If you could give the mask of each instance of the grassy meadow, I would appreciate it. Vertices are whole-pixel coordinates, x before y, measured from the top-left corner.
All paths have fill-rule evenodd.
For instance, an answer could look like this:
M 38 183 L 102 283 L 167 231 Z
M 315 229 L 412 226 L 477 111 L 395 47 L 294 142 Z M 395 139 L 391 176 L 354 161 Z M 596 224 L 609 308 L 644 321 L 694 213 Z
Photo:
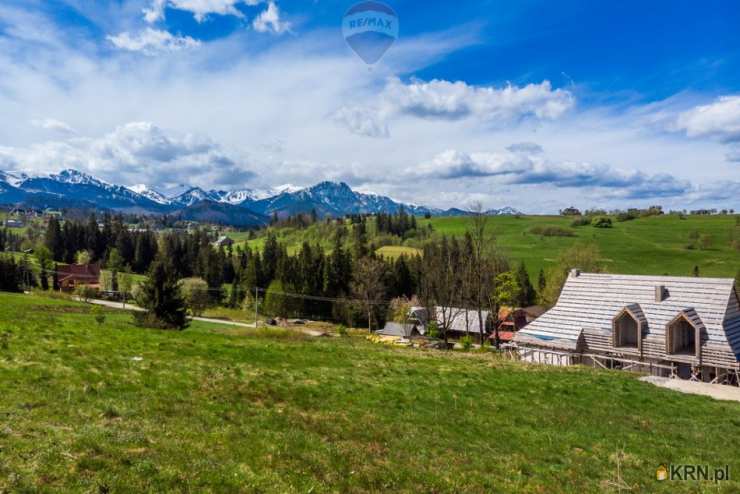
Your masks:
M 689 216 L 682 220 L 677 214 L 642 218 L 624 222 L 614 221 L 612 228 L 597 228 L 590 226 L 571 227 L 572 218 L 559 216 L 512 216 L 490 217 L 488 227 L 498 246 L 515 262 L 524 261 L 532 277 L 536 277 L 540 269 L 553 265 L 562 252 L 577 243 L 595 243 L 603 256 L 602 260 L 607 270 L 616 273 L 690 276 L 697 265 L 702 276 L 734 277 L 740 268 L 740 252 L 731 245 L 732 234 L 740 241 L 740 226 L 737 215 Z M 332 246 L 333 230 L 324 224 L 317 224 L 303 230 L 292 228 L 282 228 L 275 231 L 279 240 L 287 245 L 291 253 L 297 252 L 303 240 L 320 244 L 329 250 Z M 472 219 L 464 217 L 442 217 L 418 220 L 421 226 L 431 224 L 436 237 L 443 235 L 462 237 L 470 226 Z M 410 254 L 423 245 L 423 241 L 414 238 L 401 242 L 397 238 L 395 244 L 382 246 L 378 252 L 389 257 L 397 257 L 403 253 Z M 692 234 L 710 238 L 708 246 L 689 249 Z M 573 236 L 547 236 L 536 233 L 541 229 L 549 227 L 559 228 Z M 265 239 L 263 235 L 246 243 L 254 248 L 262 248 Z M 374 228 L 372 223 L 369 227 L 369 240 L 374 241 Z
M 135 328 L 128 313 L 108 310 L 104 322 L 97 323 L 89 305 L 42 296 L 0 293 L 0 492 L 279 492 L 513 492 L 538 493 L 607 492 L 639 492 L 647 493 L 738 492 L 740 483 L 656 482 L 655 468 L 666 463 L 729 465 L 734 478 L 740 473 L 740 405 L 653 387 L 628 374 L 581 368 L 558 369 L 507 362 L 493 355 L 413 350 L 372 344 L 359 335 L 314 339 L 286 330 L 253 330 L 196 323 L 182 333 Z

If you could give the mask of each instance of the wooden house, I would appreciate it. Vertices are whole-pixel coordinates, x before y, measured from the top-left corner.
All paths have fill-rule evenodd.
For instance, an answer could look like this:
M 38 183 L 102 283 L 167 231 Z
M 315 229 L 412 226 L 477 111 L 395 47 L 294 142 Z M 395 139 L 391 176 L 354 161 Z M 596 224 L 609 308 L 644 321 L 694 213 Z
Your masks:
M 440 329 L 446 327 L 448 330 L 448 337 L 457 338 L 467 335 L 477 338 L 482 333 L 487 336 L 493 328 L 493 323 L 490 311 L 482 311 L 483 326 L 481 323 L 477 310 L 458 308 L 436 306 L 436 318 L 437 324 Z
M 612 368 L 630 369 L 658 375 L 704 381 L 737 384 L 740 377 L 740 299 L 733 279 L 713 278 L 646 276 L 582 273 L 574 269 L 569 275 L 556 305 L 516 334 L 513 342 L 521 360 L 560 365 L 583 364 Z
M 58 277 L 61 290 L 66 291 L 72 291 L 76 288 L 83 285 L 99 289 L 100 287 L 100 266 L 97 264 L 84 264 L 82 265 L 63 265 L 58 267 Z

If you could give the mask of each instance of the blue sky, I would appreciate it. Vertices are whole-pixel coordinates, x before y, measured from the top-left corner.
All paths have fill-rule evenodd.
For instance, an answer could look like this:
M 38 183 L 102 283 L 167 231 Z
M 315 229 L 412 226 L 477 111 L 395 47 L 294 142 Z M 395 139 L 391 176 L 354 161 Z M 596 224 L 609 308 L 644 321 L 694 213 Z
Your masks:
M 673 208 L 740 207 L 740 5 L 730 1 L 681 2 L 491 1 L 449 2 L 389 1 L 400 19 L 400 38 L 379 63 L 369 69 L 342 40 L 341 17 L 354 2 L 279 0 L 4 0 L 0 6 L 0 126 L 0 169 L 51 173 L 70 166 L 128 186 L 143 183 L 166 192 L 187 184 L 219 188 L 265 188 L 284 184 L 307 185 L 322 179 L 343 180 L 356 188 L 428 205 L 464 207 L 480 200 L 486 207 L 514 206 L 529 212 L 552 212 L 567 205 L 621 207 L 661 204 Z

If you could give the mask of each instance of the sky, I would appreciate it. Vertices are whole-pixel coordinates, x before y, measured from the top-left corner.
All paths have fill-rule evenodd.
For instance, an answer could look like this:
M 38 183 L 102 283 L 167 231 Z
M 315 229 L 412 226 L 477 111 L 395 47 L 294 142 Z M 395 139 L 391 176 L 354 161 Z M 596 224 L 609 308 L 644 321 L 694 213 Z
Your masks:
M 311 185 L 323 180 L 344 181 L 357 190 L 383 194 L 402 201 L 436 207 L 468 207 L 479 202 L 486 208 L 511 206 L 528 213 L 551 213 L 567 206 L 617 208 L 663 205 L 665 209 L 740 208 L 740 4 L 732 1 L 501 1 L 433 2 L 386 0 L 398 15 L 399 37 L 377 64 L 367 65 L 343 39 L 342 18 L 354 2 L 317 0 L 0 0 L 0 170 L 50 174 L 70 167 L 121 185 L 145 184 L 166 194 L 188 185 L 228 190 Z

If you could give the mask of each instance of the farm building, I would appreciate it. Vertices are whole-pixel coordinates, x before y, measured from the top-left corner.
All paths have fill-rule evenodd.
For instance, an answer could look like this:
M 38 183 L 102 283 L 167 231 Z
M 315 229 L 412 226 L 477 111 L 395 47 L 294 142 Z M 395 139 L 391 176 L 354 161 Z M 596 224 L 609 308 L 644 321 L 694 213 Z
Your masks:
M 556 306 L 515 334 L 514 343 L 521 360 L 560 365 L 583 364 L 605 367 L 637 370 L 658 375 L 718 383 L 737 383 L 740 376 L 740 302 L 733 279 L 621 275 L 584 273 L 574 270 L 569 274 Z
M 401 323 L 388 321 L 385 326 L 385 327 L 377 331 L 376 334 L 383 336 L 402 338 L 408 339 L 413 337 L 417 337 L 423 335 L 423 329 L 418 324 L 410 323 Z
M 482 328 L 478 312 L 474 310 L 458 308 L 436 306 L 436 319 L 438 327 L 447 329 L 450 337 L 461 337 L 469 334 L 474 337 L 482 333 L 486 335 L 490 333 L 493 327 L 493 322 L 489 311 L 484 310 L 481 313 L 483 324 Z
M 227 236 L 220 236 L 213 244 L 216 248 L 233 246 L 234 242 L 234 240 Z
M 58 276 L 60 288 L 64 291 L 73 291 L 76 287 L 84 285 L 94 288 L 100 288 L 100 266 L 96 264 L 84 264 L 82 265 L 64 265 L 58 267 Z

